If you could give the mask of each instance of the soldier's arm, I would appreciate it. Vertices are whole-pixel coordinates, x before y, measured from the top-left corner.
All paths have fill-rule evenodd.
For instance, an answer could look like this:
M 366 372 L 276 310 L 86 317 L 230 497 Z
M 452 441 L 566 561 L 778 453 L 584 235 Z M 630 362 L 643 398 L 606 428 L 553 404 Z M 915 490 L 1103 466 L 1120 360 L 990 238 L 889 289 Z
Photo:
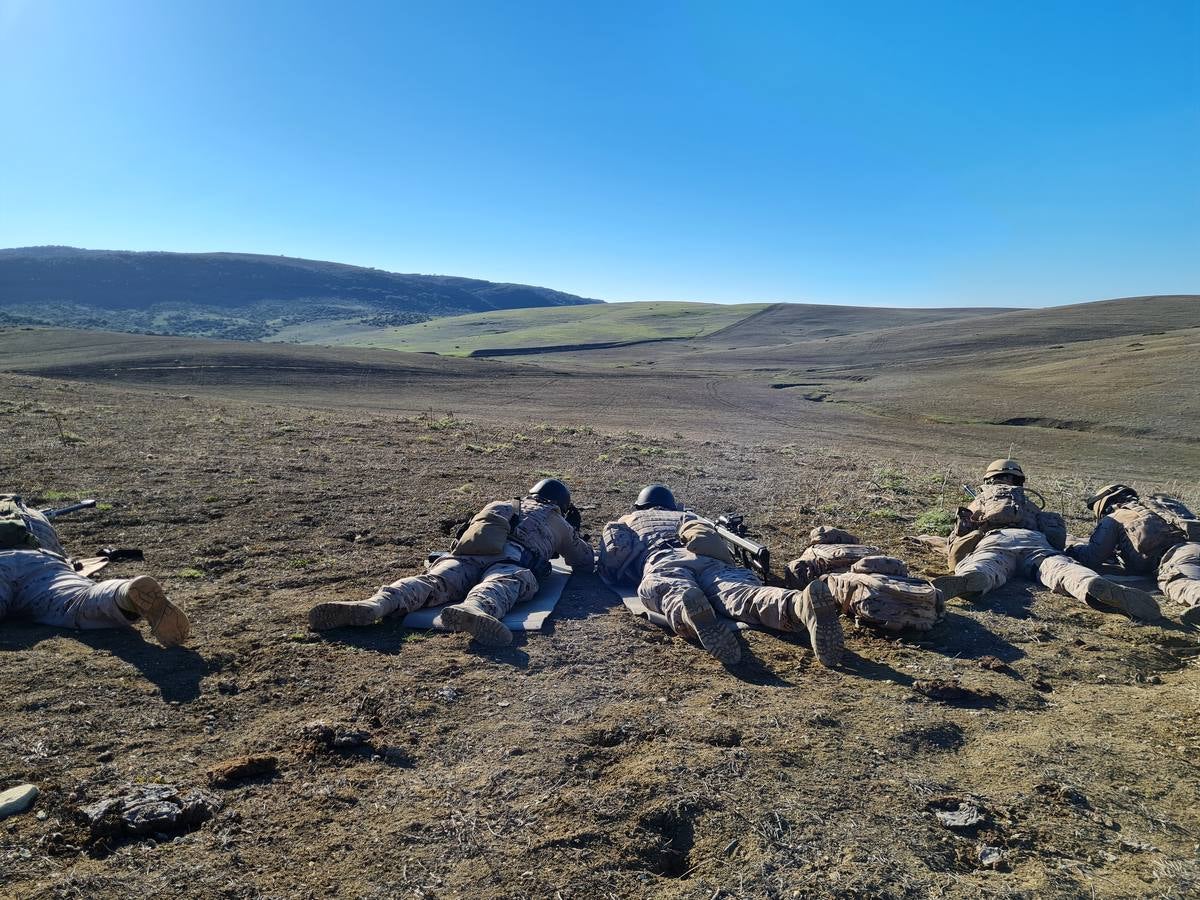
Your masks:
M 1067 554 L 1084 565 L 1091 566 L 1099 566 L 1113 557 L 1123 530 L 1120 523 L 1106 515 L 1098 524 L 1087 543 L 1077 544 L 1068 548 Z
M 588 574 L 594 572 L 595 562 L 595 556 L 591 544 L 583 539 L 573 528 L 571 535 L 567 542 L 565 547 L 561 548 L 561 552 L 565 560 L 575 573 Z

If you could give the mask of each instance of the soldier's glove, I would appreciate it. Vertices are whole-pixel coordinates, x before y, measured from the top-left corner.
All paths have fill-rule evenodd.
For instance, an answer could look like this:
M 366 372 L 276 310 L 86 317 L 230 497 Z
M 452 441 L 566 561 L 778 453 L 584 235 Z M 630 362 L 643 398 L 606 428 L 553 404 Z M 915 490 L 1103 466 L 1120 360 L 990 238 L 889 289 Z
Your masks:
M 577 530 L 581 527 L 582 523 L 581 515 L 578 509 L 572 504 L 568 509 L 565 516 L 566 520 L 571 526 Z

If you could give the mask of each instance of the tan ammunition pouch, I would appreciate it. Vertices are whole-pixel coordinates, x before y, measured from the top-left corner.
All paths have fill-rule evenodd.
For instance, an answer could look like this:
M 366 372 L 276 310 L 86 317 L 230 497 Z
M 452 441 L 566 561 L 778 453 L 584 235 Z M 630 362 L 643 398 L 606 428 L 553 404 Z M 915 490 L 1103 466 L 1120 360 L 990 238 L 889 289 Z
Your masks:
M 518 516 L 512 503 L 504 501 L 490 503 L 470 521 L 449 552 L 456 556 L 479 556 L 486 557 L 502 555 Z
M 733 565 L 735 561 L 732 552 L 713 524 L 705 520 L 692 519 L 682 522 L 678 531 L 679 537 L 688 551 L 700 556 L 705 556 Z

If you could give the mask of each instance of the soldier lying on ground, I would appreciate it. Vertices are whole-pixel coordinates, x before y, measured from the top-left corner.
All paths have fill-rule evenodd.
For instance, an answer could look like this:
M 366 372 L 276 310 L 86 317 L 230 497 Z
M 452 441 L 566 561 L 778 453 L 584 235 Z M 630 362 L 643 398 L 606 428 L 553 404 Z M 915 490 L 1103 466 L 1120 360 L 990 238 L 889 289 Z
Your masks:
M 1015 574 L 1039 581 L 1056 593 L 1071 596 L 1101 611 L 1123 613 L 1137 619 L 1156 620 L 1160 615 L 1157 604 L 1146 592 L 1109 581 L 1065 555 L 1066 527 L 1062 516 L 1038 508 L 1025 487 L 1025 474 L 1015 459 L 995 460 L 985 472 L 983 485 L 968 508 L 960 508 L 958 520 L 948 542 L 948 560 L 955 574 L 935 579 L 934 584 L 946 597 L 982 595 L 1005 584 Z
M 906 564 L 901 560 L 887 555 L 877 548 L 860 543 L 859 538 L 841 529 L 821 525 L 810 532 L 810 543 L 799 558 L 788 563 L 786 580 L 789 587 L 802 588 L 817 578 L 825 583 L 842 611 L 862 623 L 893 631 L 909 628 L 925 631 L 930 629 L 944 616 L 944 600 L 940 593 L 929 581 L 911 577 Z
M 128 628 L 139 618 L 146 620 L 154 637 L 167 648 L 186 641 L 191 626 L 186 615 L 168 599 L 156 580 L 146 575 L 131 579 L 110 579 L 97 583 L 76 571 L 49 519 L 39 511 L 27 507 L 17 495 L 0 495 L 0 621 L 8 617 L 25 617 L 44 625 L 81 629 Z
M 1200 524 L 1179 500 L 1156 494 L 1143 501 L 1132 487 L 1121 484 L 1109 484 L 1085 501 L 1099 521 L 1087 543 L 1067 548 L 1068 555 L 1084 564 L 1097 567 L 1116 558 L 1129 574 L 1157 576 L 1159 586 L 1165 596 L 1188 607 L 1180 618 L 1189 625 L 1200 627 L 1200 542 L 1189 538 L 1189 530 Z
M 802 591 L 764 586 L 751 571 L 737 565 L 711 523 L 678 506 L 672 492 L 664 485 L 649 485 L 640 492 L 632 512 L 605 526 L 600 548 L 600 570 L 611 582 L 638 585 L 638 596 L 647 608 L 664 616 L 677 634 L 696 638 L 706 650 L 726 666 L 738 663 L 742 651 L 734 631 L 721 625 L 716 614 L 786 632 L 806 631 L 818 660 L 828 667 L 839 663 L 843 650 L 842 633 L 836 606 L 828 588 L 818 580 Z
M 557 479 L 545 479 L 534 485 L 524 499 L 490 503 L 473 518 L 448 554 L 427 565 L 425 573 L 400 579 L 364 601 L 320 603 L 309 612 L 310 627 L 316 631 L 345 626 L 367 626 L 392 613 L 403 615 L 423 607 L 450 604 L 441 613 L 441 621 L 453 629 L 470 632 L 479 642 L 489 646 L 506 646 L 512 642 L 512 634 L 501 620 L 516 604 L 533 596 L 539 588 L 538 580 L 550 574 L 550 559 L 562 555 L 575 572 L 590 573 L 595 565 L 592 547 L 578 533 L 579 520 L 567 486 Z

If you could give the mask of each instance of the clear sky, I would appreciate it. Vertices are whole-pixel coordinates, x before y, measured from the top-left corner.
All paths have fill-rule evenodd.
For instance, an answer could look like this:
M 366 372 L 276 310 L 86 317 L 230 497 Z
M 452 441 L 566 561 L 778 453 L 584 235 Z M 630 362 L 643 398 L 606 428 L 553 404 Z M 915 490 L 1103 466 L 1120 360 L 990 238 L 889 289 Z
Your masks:
M 775 300 L 890 305 L 1042 305 L 1137 294 L 1200 292 L 1200 1 L 1109 2 L 635 2 L 337 2 L 0 0 L 0 246 L 60 244 L 113 249 L 232 250 L 320 258 L 390 269 L 535 283 L 603 299 Z

